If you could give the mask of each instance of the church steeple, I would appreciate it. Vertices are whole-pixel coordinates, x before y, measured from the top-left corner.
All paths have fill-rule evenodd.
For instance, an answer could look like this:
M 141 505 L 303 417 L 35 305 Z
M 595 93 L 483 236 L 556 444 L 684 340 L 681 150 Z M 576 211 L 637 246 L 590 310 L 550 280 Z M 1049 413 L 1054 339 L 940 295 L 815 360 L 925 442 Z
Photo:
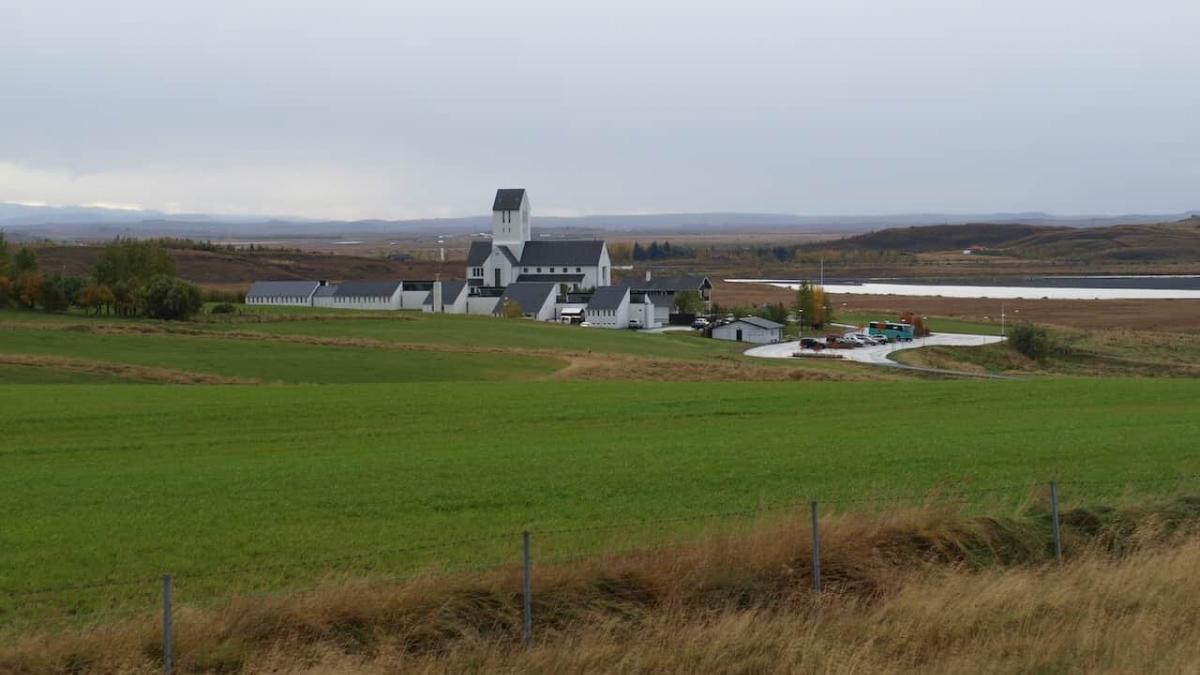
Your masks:
M 498 189 L 493 205 L 492 228 L 493 245 L 507 245 L 518 258 L 525 242 L 531 241 L 530 206 L 525 188 Z

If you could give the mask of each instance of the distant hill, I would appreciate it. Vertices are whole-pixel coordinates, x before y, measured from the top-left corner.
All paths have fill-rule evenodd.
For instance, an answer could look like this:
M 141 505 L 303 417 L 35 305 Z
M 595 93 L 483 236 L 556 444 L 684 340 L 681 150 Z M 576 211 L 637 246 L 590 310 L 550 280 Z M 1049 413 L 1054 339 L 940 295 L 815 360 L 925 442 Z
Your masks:
M 859 249 L 915 253 L 960 250 L 977 247 L 988 253 L 1035 259 L 1063 259 L 1121 261 L 1200 261 L 1200 216 L 1193 216 L 1176 222 L 1149 224 L 1131 224 L 1102 227 L 1071 227 L 1013 224 L 981 223 L 893 228 L 850 237 L 835 241 L 805 245 L 807 249 L 840 250 Z
M 435 219 L 330 221 L 290 217 L 267 218 L 251 216 L 196 214 L 170 214 L 154 211 L 135 211 L 97 207 L 56 207 L 0 203 L 0 227 L 15 239 L 97 240 L 122 236 L 236 240 L 278 238 L 378 238 L 411 234 L 460 234 L 487 230 L 490 226 L 490 215 Z M 1037 212 L 962 214 L 926 213 L 870 215 L 802 215 L 736 212 L 593 215 L 566 217 L 537 215 L 535 209 L 535 226 L 547 231 L 624 232 L 716 232 L 790 230 L 852 233 L 892 227 L 978 223 L 1089 227 L 1119 224 L 1148 224 L 1180 219 L 1182 215 L 1059 216 Z

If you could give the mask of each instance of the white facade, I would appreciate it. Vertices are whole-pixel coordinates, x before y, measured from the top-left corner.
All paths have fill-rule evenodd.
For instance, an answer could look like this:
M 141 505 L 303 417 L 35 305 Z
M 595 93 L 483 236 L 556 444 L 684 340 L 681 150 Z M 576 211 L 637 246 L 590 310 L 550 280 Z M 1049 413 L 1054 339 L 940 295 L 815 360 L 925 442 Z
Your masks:
M 531 210 L 527 192 L 520 190 L 520 204 L 515 210 L 494 208 L 493 212 L 492 223 L 493 244 L 497 246 L 503 245 L 509 246 L 515 257 L 519 260 L 524 243 L 531 240 L 531 225 L 530 220 Z M 505 206 L 518 206 L 512 203 Z
M 767 344 L 782 341 L 782 327 L 765 327 L 739 319 L 730 323 L 716 327 L 712 331 L 712 337 L 716 339 L 762 344 Z
M 487 297 L 489 296 L 468 296 L 466 300 L 466 313 L 472 315 L 479 315 L 492 316 L 499 300 L 499 296 Z
M 656 317 L 656 306 L 653 304 L 648 296 L 643 296 L 642 302 L 630 302 L 629 307 L 629 318 L 630 324 L 642 329 L 651 328 L 657 328 L 663 325 L 661 321 Z

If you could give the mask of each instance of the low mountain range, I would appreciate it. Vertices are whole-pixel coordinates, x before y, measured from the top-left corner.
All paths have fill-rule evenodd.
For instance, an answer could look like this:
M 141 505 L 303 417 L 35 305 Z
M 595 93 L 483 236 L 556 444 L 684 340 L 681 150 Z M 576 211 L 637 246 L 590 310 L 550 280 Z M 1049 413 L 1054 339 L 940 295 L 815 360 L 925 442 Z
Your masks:
M 224 240 L 243 239 L 381 237 L 428 234 L 460 234 L 489 230 L 489 215 L 436 219 L 335 221 L 299 218 L 198 214 L 179 214 L 98 207 L 61 207 L 0 203 L 0 225 L 13 239 L 47 239 L 104 240 L 117 236 L 172 237 Z M 936 224 L 949 225 L 980 223 L 1080 227 L 1159 223 L 1187 218 L 1187 214 L 1153 215 L 1058 216 L 1039 212 L 962 214 L 920 213 L 860 216 L 848 215 L 809 216 L 763 213 L 682 213 L 574 216 L 570 217 L 537 216 L 537 226 L 548 230 L 608 232 L 683 232 L 799 230 L 803 231 L 856 233 L 887 228 Z

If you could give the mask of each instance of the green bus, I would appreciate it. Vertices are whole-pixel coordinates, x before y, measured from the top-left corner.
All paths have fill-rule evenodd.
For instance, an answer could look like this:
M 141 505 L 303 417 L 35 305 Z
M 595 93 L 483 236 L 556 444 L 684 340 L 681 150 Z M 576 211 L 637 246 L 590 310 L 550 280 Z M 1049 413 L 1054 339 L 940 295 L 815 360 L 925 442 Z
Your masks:
M 914 329 L 911 324 L 898 322 L 870 322 L 868 328 L 868 334 L 872 336 L 885 337 L 889 342 L 904 341 L 912 341 L 914 337 Z

